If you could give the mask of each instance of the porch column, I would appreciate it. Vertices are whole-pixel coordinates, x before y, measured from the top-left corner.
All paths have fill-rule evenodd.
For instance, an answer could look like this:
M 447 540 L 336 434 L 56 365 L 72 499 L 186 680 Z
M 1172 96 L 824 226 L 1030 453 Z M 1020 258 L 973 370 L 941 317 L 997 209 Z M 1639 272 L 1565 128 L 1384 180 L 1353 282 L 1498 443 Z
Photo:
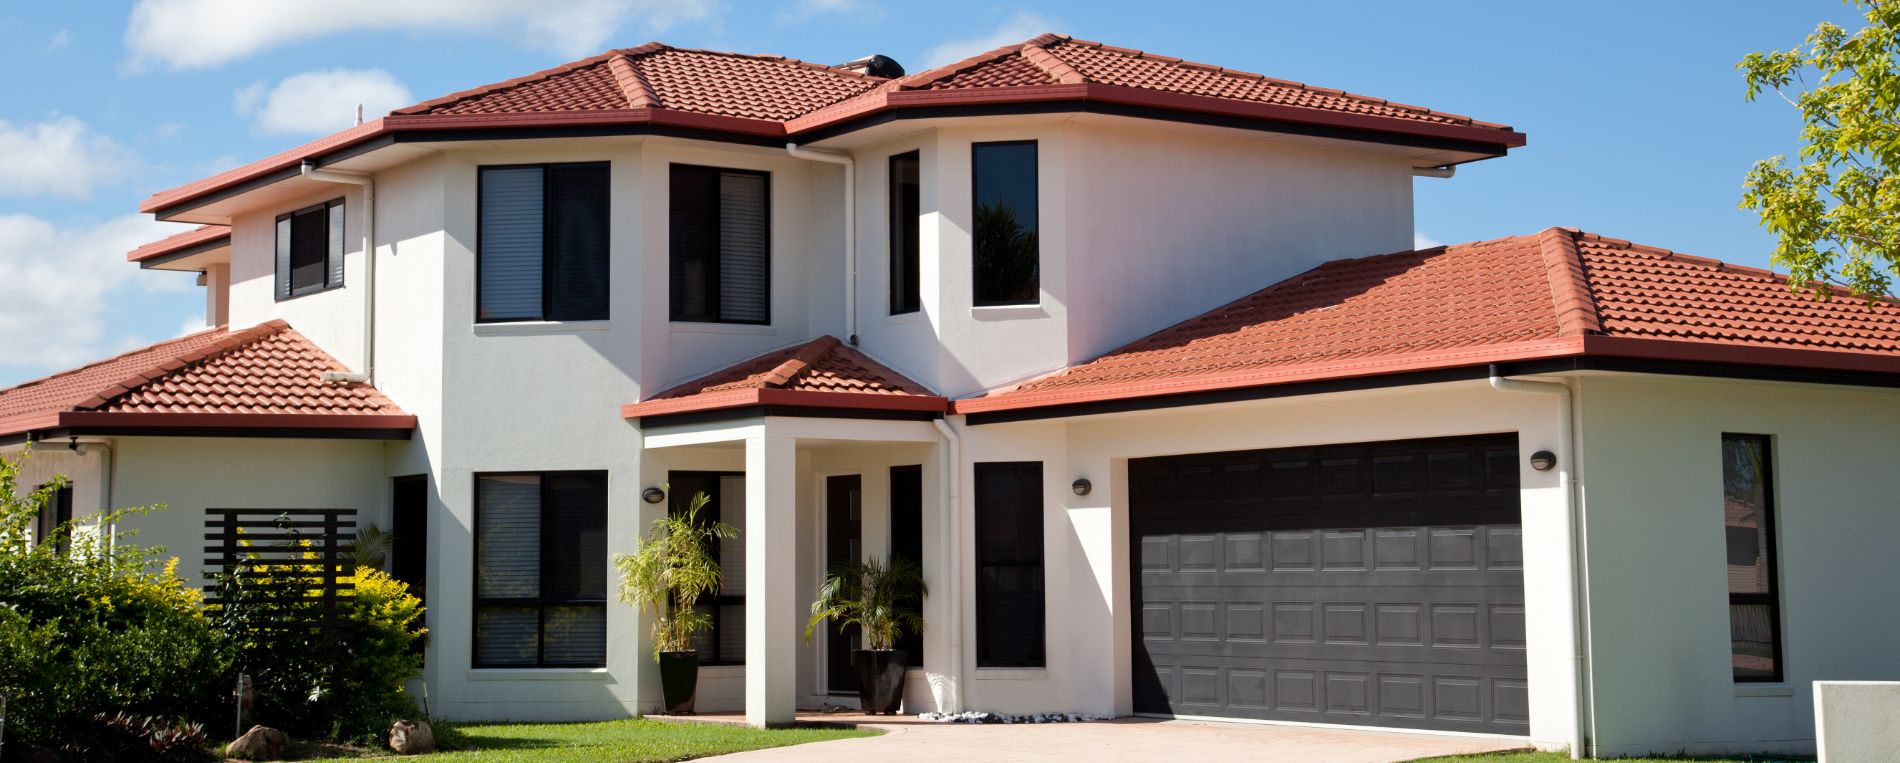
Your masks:
M 759 435 L 746 439 L 746 499 L 744 539 L 746 554 L 746 599 L 745 708 L 747 725 L 758 727 L 787 725 L 795 721 L 797 651 L 801 636 L 796 594 L 796 509 L 795 438 Z

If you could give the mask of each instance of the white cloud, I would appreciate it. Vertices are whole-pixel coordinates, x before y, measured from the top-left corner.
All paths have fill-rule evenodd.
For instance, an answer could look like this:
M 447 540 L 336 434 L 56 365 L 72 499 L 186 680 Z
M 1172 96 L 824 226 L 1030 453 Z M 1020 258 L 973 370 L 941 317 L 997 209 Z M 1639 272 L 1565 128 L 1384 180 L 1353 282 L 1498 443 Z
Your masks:
M 252 116 L 259 131 L 274 134 L 323 134 L 354 125 L 359 104 L 366 119 L 373 119 L 413 102 L 410 91 L 392 75 L 380 69 L 364 70 L 335 69 L 301 73 L 288 77 L 266 92 L 263 82 L 239 89 L 234 98 L 234 107 L 239 114 Z
M 82 120 L 69 116 L 56 116 L 46 121 L 17 125 L 0 119 L 0 155 L 7 158 L 0 165 L 0 196 L 55 196 L 74 199 L 88 196 L 94 188 L 114 181 L 123 176 L 132 159 L 130 152 L 106 136 L 96 133 Z
M 143 271 L 125 261 L 125 253 L 138 245 L 186 229 L 176 224 L 159 223 L 140 215 L 124 215 L 92 226 L 62 228 L 33 215 L 0 213 L 0 337 L 0 367 L 44 372 L 91 361 L 148 340 L 124 334 L 112 335 L 103 321 L 106 307 L 134 285 L 150 291 L 190 288 L 191 275 Z
M 1444 243 L 1430 237 L 1423 232 L 1415 231 L 1414 236 L 1413 245 L 1415 250 L 1422 250 L 1442 246 Z
M 782 24 L 796 24 L 805 22 L 816 16 L 832 14 L 881 15 L 881 9 L 874 6 L 867 6 L 860 0 L 798 0 L 775 15 L 775 22 Z
M 1012 15 L 992 31 L 983 35 L 946 41 L 930 49 L 924 56 L 925 64 L 916 71 L 922 71 L 952 63 L 977 54 L 1009 44 L 1023 41 L 1044 33 L 1056 31 L 1059 26 L 1056 20 L 1031 12 L 1023 11 Z
M 70 30 L 62 29 L 51 36 L 46 46 L 46 51 L 56 51 L 64 49 L 70 44 L 72 37 Z
M 177 332 L 176 336 L 183 336 L 206 330 L 209 327 L 206 322 L 203 314 L 194 313 L 193 315 L 189 316 L 182 321 Z
M 144 70 L 156 65 L 175 70 L 213 67 L 279 46 L 354 31 L 434 31 L 449 30 L 492 32 L 554 54 L 578 57 L 606 49 L 608 40 L 648 34 L 681 22 L 708 18 L 716 4 L 715 0 L 451 0 L 328 0 L 321 2 L 278 0 L 138 0 L 130 15 L 124 40 L 132 70 Z M 639 34 L 622 33 L 622 25 L 640 24 Z

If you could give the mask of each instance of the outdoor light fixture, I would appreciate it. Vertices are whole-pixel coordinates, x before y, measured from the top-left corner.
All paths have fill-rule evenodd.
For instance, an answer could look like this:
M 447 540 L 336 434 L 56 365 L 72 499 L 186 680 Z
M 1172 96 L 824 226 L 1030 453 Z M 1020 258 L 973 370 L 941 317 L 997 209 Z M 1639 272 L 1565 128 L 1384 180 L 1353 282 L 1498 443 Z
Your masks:
M 658 504 L 665 500 L 667 494 L 660 487 L 647 487 L 642 494 L 642 499 L 646 502 L 652 504 Z
M 1533 469 L 1540 471 L 1547 471 L 1551 469 L 1556 465 L 1557 461 L 1555 454 L 1547 450 L 1539 450 L 1532 454 L 1528 460 Z
M 1093 486 L 1087 478 L 1078 478 L 1072 484 L 1072 489 L 1075 495 L 1082 496 L 1089 494 Z

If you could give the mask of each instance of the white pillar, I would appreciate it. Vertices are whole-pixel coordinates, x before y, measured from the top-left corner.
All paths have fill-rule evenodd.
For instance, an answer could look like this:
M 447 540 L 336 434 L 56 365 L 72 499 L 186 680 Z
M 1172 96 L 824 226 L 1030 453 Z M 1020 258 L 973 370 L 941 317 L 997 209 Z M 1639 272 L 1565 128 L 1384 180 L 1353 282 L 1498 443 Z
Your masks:
M 792 724 L 796 716 L 796 658 L 801 636 L 796 593 L 796 459 L 795 438 L 759 435 L 746 439 L 746 499 L 744 539 L 746 554 L 746 621 L 745 708 L 747 725 L 762 727 Z

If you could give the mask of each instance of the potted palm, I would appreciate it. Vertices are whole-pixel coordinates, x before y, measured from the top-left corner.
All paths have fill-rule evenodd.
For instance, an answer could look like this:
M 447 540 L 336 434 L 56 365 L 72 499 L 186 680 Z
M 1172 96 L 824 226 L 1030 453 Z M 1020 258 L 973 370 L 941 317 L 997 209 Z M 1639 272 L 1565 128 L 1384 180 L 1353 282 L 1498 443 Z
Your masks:
M 924 630 L 921 613 L 907 604 L 928 595 L 920 566 L 910 559 L 898 558 L 885 565 L 874 560 L 838 565 L 819 588 L 805 634 L 808 642 L 819 624 L 828 619 L 841 631 L 849 625 L 859 625 L 867 648 L 853 651 L 853 663 L 858 676 L 861 708 L 867 714 L 895 714 L 900 705 L 907 654 L 893 647 L 907 629 L 920 633 Z
M 621 578 L 619 593 L 621 601 L 650 612 L 654 618 L 654 657 L 660 668 L 666 713 L 692 715 L 696 694 L 698 659 L 692 635 L 711 626 L 710 616 L 694 608 L 703 594 L 718 592 L 722 577 L 715 550 L 718 540 L 737 537 L 737 529 L 722 522 L 700 522 L 699 512 L 711 499 L 703 492 L 694 495 L 683 512 L 673 513 L 652 523 L 645 539 L 638 541 L 633 553 L 616 556 L 615 564 Z

